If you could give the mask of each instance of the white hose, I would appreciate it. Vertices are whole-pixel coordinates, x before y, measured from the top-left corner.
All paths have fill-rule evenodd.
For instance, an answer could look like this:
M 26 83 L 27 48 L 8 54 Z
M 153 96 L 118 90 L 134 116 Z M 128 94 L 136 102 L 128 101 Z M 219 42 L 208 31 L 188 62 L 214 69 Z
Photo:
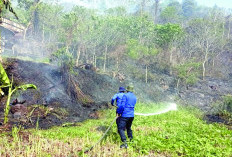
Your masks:
M 144 116 L 150 116 L 162 114 L 168 112 L 172 110 L 177 110 L 177 105 L 174 103 L 168 103 L 170 104 L 168 108 L 167 108 L 162 111 L 157 112 L 153 113 L 144 114 L 142 113 L 135 113 L 135 115 Z

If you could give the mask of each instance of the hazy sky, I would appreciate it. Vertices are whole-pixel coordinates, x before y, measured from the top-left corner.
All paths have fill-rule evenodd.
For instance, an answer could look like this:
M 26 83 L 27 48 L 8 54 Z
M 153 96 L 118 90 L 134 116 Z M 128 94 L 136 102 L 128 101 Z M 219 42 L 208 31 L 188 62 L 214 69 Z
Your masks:
M 215 4 L 220 7 L 228 8 L 232 8 L 232 0 L 196 0 L 199 5 L 203 5 L 211 7 L 215 5 Z M 66 2 L 72 2 L 77 4 L 80 3 L 78 4 L 82 3 L 82 0 L 61 0 L 59 1 Z M 181 1 L 183 0 L 178 0 Z
M 227 8 L 232 8 L 232 0 L 196 0 L 199 5 L 203 5 L 212 7 L 213 6 L 216 4 L 217 6 Z

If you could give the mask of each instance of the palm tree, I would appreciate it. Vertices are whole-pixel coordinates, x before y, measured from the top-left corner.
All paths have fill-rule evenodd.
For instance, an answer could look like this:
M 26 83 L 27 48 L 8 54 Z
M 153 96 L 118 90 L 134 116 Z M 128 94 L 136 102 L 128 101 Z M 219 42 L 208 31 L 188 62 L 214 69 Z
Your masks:
M 18 20 L 18 16 L 17 15 L 14 11 L 11 4 L 10 0 L 0 0 L 0 16 L 1 16 L 4 9 L 8 10 L 15 15 L 15 16 Z

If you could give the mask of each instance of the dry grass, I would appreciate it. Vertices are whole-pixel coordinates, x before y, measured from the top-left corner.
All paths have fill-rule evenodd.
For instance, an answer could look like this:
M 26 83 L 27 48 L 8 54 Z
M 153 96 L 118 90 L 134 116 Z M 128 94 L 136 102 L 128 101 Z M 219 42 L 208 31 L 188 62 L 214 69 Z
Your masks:
M 119 144 L 105 143 L 106 144 L 96 146 L 92 151 L 85 153 L 80 153 L 86 149 L 86 145 L 91 145 L 95 143 L 89 139 L 83 139 L 77 138 L 68 140 L 68 143 L 61 140 L 56 140 L 43 138 L 39 136 L 23 132 L 18 139 L 14 139 L 13 137 L 9 136 L 5 136 L 1 138 L 0 147 L 0 156 L 3 157 L 43 157 L 47 156 L 56 157 L 74 157 L 81 156 L 85 157 L 89 156 L 94 157 L 117 157 L 121 156 L 126 157 L 131 157 L 135 155 L 133 148 L 129 149 L 123 149 L 123 150 L 119 148 Z M 146 157 L 156 156 L 153 151 L 148 154 L 150 155 L 139 155 Z M 165 155 L 158 155 L 161 156 L 167 156 Z

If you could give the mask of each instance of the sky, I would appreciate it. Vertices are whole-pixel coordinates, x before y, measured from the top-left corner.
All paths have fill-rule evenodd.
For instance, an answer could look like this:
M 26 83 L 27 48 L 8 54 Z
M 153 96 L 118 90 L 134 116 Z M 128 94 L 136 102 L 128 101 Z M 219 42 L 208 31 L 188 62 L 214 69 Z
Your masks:
M 228 8 L 232 8 L 232 0 L 196 0 L 199 6 L 200 5 L 212 7 L 216 4 L 218 7 Z M 76 4 L 80 3 L 79 4 L 83 2 L 83 0 L 60 0 L 58 1 L 67 2 L 71 2 Z M 183 1 L 181 0 L 180 0 L 178 1 Z
M 232 8 L 232 0 L 196 0 L 199 5 L 203 5 L 207 6 L 212 7 L 216 4 L 218 7 L 228 8 Z

